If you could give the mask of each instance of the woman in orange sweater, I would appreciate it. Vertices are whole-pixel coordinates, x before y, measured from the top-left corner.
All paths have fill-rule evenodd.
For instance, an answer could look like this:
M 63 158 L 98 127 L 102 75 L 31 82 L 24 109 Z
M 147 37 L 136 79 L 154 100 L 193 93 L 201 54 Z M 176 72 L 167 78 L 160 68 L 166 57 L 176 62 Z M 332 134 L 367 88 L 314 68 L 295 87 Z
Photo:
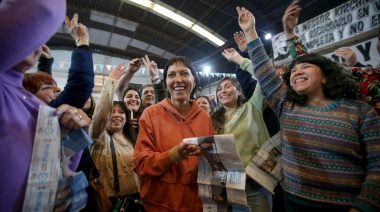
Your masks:
M 170 211 L 202 211 L 202 203 L 198 195 L 197 174 L 197 158 L 194 156 L 200 153 L 196 146 L 181 142 L 185 138 L 207 136 L 214 134 L 212 124 L 207 112 L 203 110 L 192 100 L 198 80 L 195 69 L 190 61 L 185 57 L 173 57 L 167 64 L 164 69 L 164 82 L 169 93 L 169 97 L 158 103 L 145 109 L 140 119 L 139 125 L 140 129 L 135 148 L 133 166 L 134 171 L 140 176 L 140 196 L 144 204 L 145 209 L 150 212 L 159 211 L 159 212 Z

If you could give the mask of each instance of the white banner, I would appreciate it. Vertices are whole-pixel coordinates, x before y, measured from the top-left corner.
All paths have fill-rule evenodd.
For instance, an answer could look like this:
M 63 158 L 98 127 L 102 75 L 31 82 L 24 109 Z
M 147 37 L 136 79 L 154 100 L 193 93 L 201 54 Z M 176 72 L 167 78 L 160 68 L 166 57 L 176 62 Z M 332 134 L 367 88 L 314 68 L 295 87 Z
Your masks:
M 303 43 L 309 52 L 361 34 L 375 28 L 380 27 L 380 0 L 351 0 L 343 4 L 316 17 L 310 20 L 296 26 L 295 31 L 297 35 L 301 38 Z M 274 60 L 277 61 L 283 60 L 290 57 L 285 40 L 286 40 L 284 32 L 272 37 L 272 41 L 274 54 Z

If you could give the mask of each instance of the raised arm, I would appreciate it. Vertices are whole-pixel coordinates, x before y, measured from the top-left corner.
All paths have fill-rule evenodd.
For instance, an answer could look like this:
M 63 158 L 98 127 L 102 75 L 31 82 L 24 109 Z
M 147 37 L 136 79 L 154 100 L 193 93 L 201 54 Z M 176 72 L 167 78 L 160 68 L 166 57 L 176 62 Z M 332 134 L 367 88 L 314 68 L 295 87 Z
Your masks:
M 255 28 L 255 19 L 252 13 L 244 8 L 237 8 L 239 18 L 239 24 L 246 36 L 248 44 L 247 43 L 248 50 L 254 69 L 254 73 L 261 87 L 262 95 L 264 95 L 266 99 L 279 118 L 281 112 L 282 104 L 285 100 L 286 96 L 286 86 L 283 82 L 281 78 L 276 74 L 274 68 L 265 51 L 263 45 L 257 35 Z M 246 70 L 250 72 L 249 68 Z
M 298 4 L 298 1 L 293 1 L 286 9 L 282 18 L 282 22 L 286 39 L 290 54 L 291 54 L 292 58 L 296 58 L 298 56 L 303 55 L 308 53 L 306 48 L 305 47 L 302 43 L 301 39 L 297 36 L 294 29 L 298 23 L 299 16 L 301 11 L 301 9 Z
M 116 89 L 116 94 L 119 100 L 122 101 L 123 101 L 123 96 L 125 92 L 128 88 L 129 83 L 133 76 L 139 69 L 141 66 L 141 59 L 139 58 L 135 58 L 129 63 L 127 68 L 125 72 L 126 72 L 120 79 Z M 121 68 L 120 65 L 120 63 L 118 67 Z
M 240 68 L 240 65 L 237 65 L 236 76 L 237 81 L 238 81 L 242 88 L 243 96 L 244 94 L 245 98 L 250 99 L 252 96 L 255 90 L 257 82 L 255 79 L 253 79 L 251 74 L 245 71 Z M 244 33 L 242 31 L 238 32 L 234 32 L 234 39 L 239 49 L 242 54 L 246 55 L 248 54 L 247 43 Z
M 94 85 L 94 79 L 93 62 L 91 49 L 89 47 L 89 36 L 87 27 L 85 25 L 78 23 L 78 14 L 74 14 L 74 15 L 71 21 L 66 15 L 65 23 L 71 35 L 75 41 L 77 46 L 74 50 L 72 54 L 71 60 L 71 64 L 68 75 L 68 79 L 64 89 L 56 99 L 49 103 L 49 106 L 56 107 L 62 104 L 68 104 L 79 108 L 83 108 L 87 100 L 90 96 L 92 92 Z
M 166 99 L 166 89 L 163 80 L 159 78 L 158 72 L 157 65 L 154 61 L 150 61 L 149 57 L 146 54 L 143 58 L 142 56 L 142 61 L 144 64 L 144 65 L 149 71 L 150 80 L 151 80 L 153 86 L 156 103 L 162 101 L 165 97 Z
M 54 58 L 51 55 L 50 49 L 48 46 L 44 45 L 43 45 L 42 49 L 42 53 L 39 59 L 38 60 L 38 65 L 37 70 L 40 71 L 44 72 L 50 75 L 52 75 L 52 66 L 54 62 Z
M 118 66 L 118 67 L 110 72 L 109 78 L 106 79 L 102 90 L 100 94 L 98 102 L 96 105 L 89 133 L 91 138 L 96 142 L 98 141 L 102 141 L 106 131 L 109 121 L 111 117 L 112 113 L 113 100 L 116 87 L 118 81 L 125 73 L 122 68 Z
M 2 0 L 0 6 L 0 13 L 2 17 L 0 20 L 1 31 L 0 36 L 1 49 L 0 54 L 0 62 L 1 66 L 0 71 L 7 70 L 14 66 L 27 56 L 41 47 L 57 30 L 64 20 L 66 9 L 66 0 Z
M 285 35 L 287 40 L 292 38 L 296 36 L 294 29 L 298 23 L 299 16 L 301 11 L 301 9 L 298 4 L 298 1 L 293 1 L 287 8 L 282 18 L 282 22 L 284 30 Z

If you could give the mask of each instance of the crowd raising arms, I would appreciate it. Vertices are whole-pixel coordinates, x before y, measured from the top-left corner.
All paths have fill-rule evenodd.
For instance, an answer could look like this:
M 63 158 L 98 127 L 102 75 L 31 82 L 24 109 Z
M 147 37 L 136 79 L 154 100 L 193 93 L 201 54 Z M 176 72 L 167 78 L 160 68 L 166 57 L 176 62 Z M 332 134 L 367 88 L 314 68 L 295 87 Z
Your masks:
M 339 211 L 380 211 L 380 206 L 377 200 L 380 198 L 379 187 L 380 177 L 378 173 L 380 168 L 379 159 L 380 135 L 379 131 L 380 119 L 369 106 L 361 102 L 345 98 L 345 90 L 337 81 L 343 81 L 344 86 L 353 87 L 345 69 L 334 62 L 318 54 L 311 54 L 299 57 L 292 62 L 287 78 L 284 76 L 287 87 L 275 73 L 255 29 L 255 19 L 251 12 L 243 8 L 237 8 L 239 16 L 239 24 L 246 36 L 250 56 L 255 68 L 254 72 L 261 86 L 261 90 L 276 113 L 279 117 L 283 131 L 283 171 L 285 178 L 282 183 L 285 193 L 285 204 L 288 211 L 316 211 L 320 210 Z M 338 91 L 332 95 L 328 95 L 332 85 Z M 289 96 L 289 92 L 294 92 L 303 100 Z M 337 173 L 335 169 L 348 170 Z M 341 76 L 337 80 L 336 76 Z M 327 158 L 336 158 L 331 160 Z
M 291 65 L 291 72 L 285 74 L 284 81 L 275 74 L 256 33 L 254 15 L 244 8 L 237 8 L 240 26 L 244 32 L 248 46 L 245 50 L 239 45 L 240 51 L 249 51 L 261 89 L 262 93 L 278 115 L 284 129 L 284 183 L 287 210 L 294 211 L 340 210 L 351 211 L 380 211 L 379 201 L 380 168 L 379 159 L 380 137 L 379 133 L 380 121 L 373 110 L 363 103 L 349 99 L 354 86 L 350 77 L 341 67 L 318 54 L 310 54 L 295 59 Z M 192 100 L 197 82 L 195 70 L 188 58 L 178 57 L 171 59 L 165 68 L 164 81 L 170 96 L 159 104 L 150 107 L 141 115 L 141 95 L 135 90 L 128 90 L 128 82 L 141 65 L 141 60 L 148 65 L 152 83 L 156 82 L 157 65 L 146 58 L 133 60 L 128 67 L 118 66 L 107 81 L 94 117 L 90 133 L 100 149 L 102 161 L 97 164 L 102 173 L 111 179 L 112 171 L 105 171 L 110 161 L 104 158 L 110 155 L 109 144 L 111 138 L 126 151 L 122 153 L 120 166 L 127 165 L 126 169 L 121 167 L 119 171 L 123 177 L 121 195 L 136 194 L 138 185 L 132 178 L 132 167 L 141 178 L 142 198 L 148 211 L 201 211 L 202 207 L 197 190 L 197 155 L 201 154 L 195 146 L 182 143 L 183 138 L 213 135 L 214 131 L 207 113 Z M 9 171 L 1 175 L 0 201 L 5 211 L 17 211 L 21 210 L 32 150 L 39 106 L 55 100 L 60 89 L 52 90 L 51 98 L 42 93 L 40 97 L 43 102 L 24 90 L 21 84 L 25 71 L 32 68 L 42 51 L 42 46 L 53 34 L 62 23 L 66 6 L 65 1 L 57 0 L 12 1 L 0 0 L 0 14 L 7 18 L 0 20 L 1 29 L 8 33 L 0 35 L 1 50 L 0 57 L 0 99 L 7 103 L 0 106 L 2 142 L 8 147 L 0 151 L 1 159 L 0 170 L 13 170 L 17 166 L 18 172 Z M 90 120 L 80 108 L 89 96 L 72 103 L 75 107 L 56 101 L 54 106 L 64 133 L 81 128 L 89 130 Z M 235 97 L 239 95 L 239 87 L 230 79 L 223 79 L 217 89 L 218 98 L 227 112 L 236 110 L 239 106 Z M 66 23 L 78 47 L 88 46 L 88 30 L 77 21 L 76 13 L 71 21 L 66 19 Z M 290 26 L 285 30 L 291 38 L 300 10 L 295 2 L 286 12 Z M 232 48 L 222 52 L 226 58 L 240 64 L 245 63 Z M 341 48 L 335 52 L 347 58 L 349 65 L 356 62 L 349 49 Z M 115 89 L 120 100 L 124 100 L 136 117 L 129 117 L 131 113 L 124 108 L 125 104 L 112 101 Z M 130 124 L 137 128 L 137 119 L 141 116 L 140 131 L 134 152 L 135 131 Z M 108 196 L 116 197 L 111 180 L 105 185 Z M 336 168 L 353 171 L 336 173 Z M 234 97 L 233 101 L 226 101 L 227 94 Z M 240 33 L 235 35 L 240 44 L 242 38 Z M 262 104 L 258 104 L 255 109 L 262 112 Z M 264 126 L 261 119 L 254 122 Z M 334 157 L 336 161 L 322 159 Z M 116 88 L 117 80 L 122 88 Z M 294 119 L 303 124 L 294 124 Z M 222 126 L 222 132 L 229 132 Z M 345 85 L 337 84 L 338 79 Z M 228 93 L 227 88 L 234 91 Z M 79 56 L 74 58 L 81 61 Z M 334 90 L 338 92 L 325 92 Z

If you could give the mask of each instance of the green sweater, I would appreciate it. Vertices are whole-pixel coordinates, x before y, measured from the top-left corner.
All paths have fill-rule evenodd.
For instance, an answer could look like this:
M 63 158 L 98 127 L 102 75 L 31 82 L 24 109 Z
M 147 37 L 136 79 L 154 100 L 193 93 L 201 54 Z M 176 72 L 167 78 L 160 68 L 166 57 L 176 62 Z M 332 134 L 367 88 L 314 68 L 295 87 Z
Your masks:
M 247 102 L 235 109 L 225 113 L 226 121 L 224 125 L 224 134 L 234 134 L 236 141 L 238 150 L 242 160 L 244 166 L 245 168 L 252 158 L 258 151 L 263 143 L 270 137 L 265 125 L 262 114 L 264 109 L 266 105 L 266 101 L 261 93 L 261 89 L 257 87 L 254 93 L 248 102 Z M 240 67 L 241 69 L 253 72 L 253 67 L 252 62 L 247 58 Z

